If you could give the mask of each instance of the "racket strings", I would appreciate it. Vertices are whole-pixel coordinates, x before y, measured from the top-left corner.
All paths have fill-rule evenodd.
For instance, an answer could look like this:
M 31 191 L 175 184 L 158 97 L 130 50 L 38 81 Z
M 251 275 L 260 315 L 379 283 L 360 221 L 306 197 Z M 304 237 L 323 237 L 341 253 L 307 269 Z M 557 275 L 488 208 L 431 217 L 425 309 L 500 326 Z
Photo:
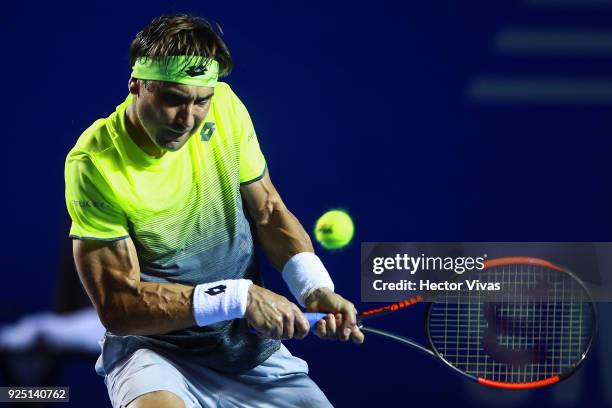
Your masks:
M 473 376 L 495 381 L 512 383 L 533 382 L 569 372 L 582 360 L 591 340 L 594 329 L 594 312 L 588 294 L 579 282 L 570 275 L 536 265 L 505 265 L 485 269 L 471 278 L 484 282 L 501 283 L 500 290 L 491 295 L 488 291 L 462 291 L 448 292 L 432 306 L 429 316 L 428 329 L 433 348 L 454 367 Z

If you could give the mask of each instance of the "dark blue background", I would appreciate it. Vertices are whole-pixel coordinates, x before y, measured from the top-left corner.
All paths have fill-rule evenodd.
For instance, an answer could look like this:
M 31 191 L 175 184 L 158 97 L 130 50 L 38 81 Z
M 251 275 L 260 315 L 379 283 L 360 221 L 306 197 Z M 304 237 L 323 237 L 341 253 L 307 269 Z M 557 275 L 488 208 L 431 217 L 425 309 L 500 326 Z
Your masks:
M 132 37 L 151 19 L 164 12 L 190 12 L 220 23 L 235 60 L 235 70 L 227 80 L 249 108 L 273 179 L 284 200 L 310 232 L 318 215 L 334 206 L 348 209 L 356 223 L 356 240 L 347 250 L 331 253 L 318 248 L 341 293 L 359 303 L 359 241 L 612 241 L 612 197 L 609 184 L 612 104 L 476 102 L 468 98 L 470 83 L 482 75 L 583 78 L 592 79 L 611 77 L 612 56 L 503 55 L 496 51 L 495 38 L 504 27 L 545 27 L 605 30 L 612 22 L 612 8 L 535 7 L 521 1 L 405 2 L 380 0 L 375 2 L 251 2 L 151 1 L 60 3 L 9 2 L 0 15 L 2 106 L 4 268 L 0 306 L 6 323 L 22 314 L 49 308 L 66 230 L 63 179 L 64 157 L 79 135 L 95 119 L 106 116 L 125 98 L 130 70 L 126 54 Z M 290 342 L 289 348 L 309 362 L 313 376 L 336 406 L 400 406 L 422 402 L 466 404 L 507 402 L 507 407 L 528 403 L 556 406 L 563 401 L 576 402 L 561 392 L 600 405 L 612 403 L 612 395 L 603 393 L 612 386 L 612 373 L 599 348 L 580 373 L 563 387 L 512 395 L 468 385 L 451 371 L 399 345 L 371 338 L 362 346 L 308 340 Z M 56 384 L 71 386 L 74 406 L 108 406 L 105 388 L 90 364 L 72 363 L 63 370 Z M 402 318 L 403 333 L 420 336 L 421 315 Z M 270 286 L 284 292 L 279 276 L 268 267 L 265 276 Z

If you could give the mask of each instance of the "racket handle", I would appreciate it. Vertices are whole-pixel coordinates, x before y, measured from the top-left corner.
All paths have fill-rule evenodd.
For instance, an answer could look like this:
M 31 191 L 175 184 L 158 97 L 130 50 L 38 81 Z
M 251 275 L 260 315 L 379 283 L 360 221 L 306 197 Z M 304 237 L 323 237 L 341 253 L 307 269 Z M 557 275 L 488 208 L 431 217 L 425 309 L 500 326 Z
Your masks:
M 317 323 L 328 315 L 324 313 L 308 312 L 304 314 L 309 323 L 311 331 L 315 329 L 316 322 Z
M 310 326 L 310 330 L 313 331 L 317 322 L 325 317 L 327 315 L 324 313 L 320 313 L 308 312 L 303 314 L 305 315 L 305 316 L 308 321 Z M 249 327 L 250 332 L 254 334 L 258 334 L 254 327 Z

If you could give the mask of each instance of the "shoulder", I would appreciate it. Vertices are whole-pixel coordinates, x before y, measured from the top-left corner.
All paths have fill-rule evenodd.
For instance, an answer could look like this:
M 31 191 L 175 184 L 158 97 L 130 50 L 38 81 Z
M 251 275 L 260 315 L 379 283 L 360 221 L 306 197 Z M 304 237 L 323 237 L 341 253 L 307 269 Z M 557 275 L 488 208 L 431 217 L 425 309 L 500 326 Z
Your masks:
M 66 159 L 64 173 L 66 186 L 83 186 L 97 182 L 100 176 L 100 172 L 95 164 L 91 154 L 84 150 L 73 148 L 68 155 Z
M 106 151 L 112 146 L 112 143 L 108 126 L 107 119 L 98 119 L 80 135 L 76 143 L 67 155 L 65 165 L 65 173 L 66 177 L 71 179 L 91 176 L 99 171 L 96 166 L 97 156 Z
M 107 150 L 113 146 L 111 135 L 109 129 L 108 118 L 98 119 L 80 135 L 74 146 L 68 154 L 67 161 L 74 159 L 81 159 L 86 156 L 89 157 L 97 155 Z
M 213 100 L 213 109 L 218 120 L 227 121 L 231 122 L 235 124 L 239 124 L 249 117 L 248 111 L 245 106 L 230 86 L 230 85 L 224 82 L 219 82 L 215 88 L 215 92 Z
M 239 100 L 237 96 L 233 90 L 230 85 L 224 82 L 218 82 L 215 88 L 214 99 L 214 103 L 220 108 L 230 109 L 234 109 L 235 104 Z

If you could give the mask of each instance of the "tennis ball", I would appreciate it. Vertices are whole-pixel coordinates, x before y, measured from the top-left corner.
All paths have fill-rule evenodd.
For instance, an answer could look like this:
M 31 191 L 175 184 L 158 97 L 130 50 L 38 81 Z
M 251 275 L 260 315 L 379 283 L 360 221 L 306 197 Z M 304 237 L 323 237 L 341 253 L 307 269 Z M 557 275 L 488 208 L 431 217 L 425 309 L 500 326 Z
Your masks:
M 341 210 L 330 210 L 322 215 L 317 221 L 315 227 L 315 238 L 325 249 L 339 249 L 344 247 L 349 244 L 353 237 L 354 233 L 354 224 L 349 214 Z

